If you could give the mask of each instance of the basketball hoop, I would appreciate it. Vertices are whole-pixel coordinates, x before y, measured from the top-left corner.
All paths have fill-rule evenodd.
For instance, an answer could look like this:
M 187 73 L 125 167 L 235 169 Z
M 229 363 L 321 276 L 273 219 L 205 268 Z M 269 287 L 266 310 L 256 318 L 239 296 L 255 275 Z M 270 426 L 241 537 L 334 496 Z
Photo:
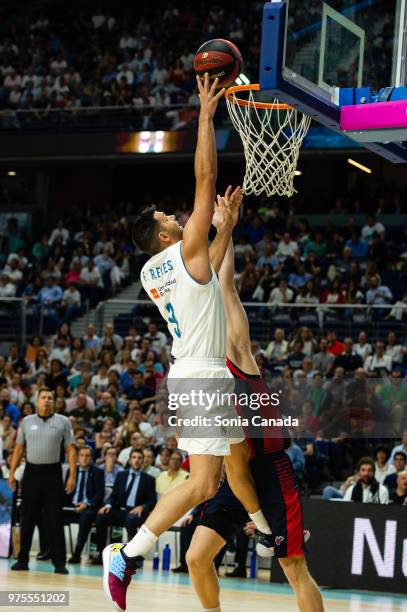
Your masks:
M 271 102 L 256 101 L 253 94 L 260 91 L 259 84 L 252 84 L 229 87 L 226 91 L 226 100 L 229 113 L 234 126 L 241 138 L 243 144 L 246 163 L 246 170 L 243 187 L 246 194 L 259 195 L 264 192 L 269 196 L 276 195 L 291 197 L 296 192 L 293 182 L 301 144 L 308 131 L 312 119 L 289 105 L 281 103 L 276 99 Z M 245 92 L 245 97 L 240 97 L 241 92 Z

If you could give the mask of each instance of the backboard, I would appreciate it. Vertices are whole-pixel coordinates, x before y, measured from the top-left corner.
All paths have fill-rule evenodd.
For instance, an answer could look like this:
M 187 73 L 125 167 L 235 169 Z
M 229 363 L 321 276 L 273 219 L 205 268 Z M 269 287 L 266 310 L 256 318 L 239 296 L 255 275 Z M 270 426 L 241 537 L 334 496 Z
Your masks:
M 372 106 L 369 102 L 388 102 L 381 111 L 379 106 L 369 109 L 371 120 L 366 122 L 370 127 L 379 128 L 375 130 L 349 128 L 347 134 L 371 150 L 396 163 L 407 162 L 407 124 L 403 114 L 407 109 L 407 89 L 402 89 L 407 83 L 406 49 L 407 35 L 407 0 L 271 0 L 264 5 L 259 80 L 261 91 L 293 106 L 329 128 L 340 131 L 347 125 L 345 108 L 350 108 L 351 117 L 368 116 L 363 107 L 358 115 L 356 106 Z M 401 125 L 396 119 L 393 110 L 396 99 L 401 101 L 398 116 L 402 117 Z M 391 130 L 381 130 L 381 118 L 386 115 Z
M 327 92 L 331 94 L 333 87 L 370 87 L 375 90 L 390 86 L 404 85 L 406 72 L 403 51 L 405 0 L 302 0 L 288 0 L 287 5 L 287 15 L 285 27 L 285 43 L 284 70 L 286 78 L 295 80 L 298 85 L 308 87 L 318 93 Z

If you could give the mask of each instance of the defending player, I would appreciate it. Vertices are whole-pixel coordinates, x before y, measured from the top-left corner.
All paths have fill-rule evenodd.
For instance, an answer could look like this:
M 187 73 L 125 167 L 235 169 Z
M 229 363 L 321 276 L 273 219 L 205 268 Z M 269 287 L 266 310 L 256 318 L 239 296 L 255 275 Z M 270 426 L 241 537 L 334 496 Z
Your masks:
M 216 93 L 217 79 L 210 88 L 208 75 L 203 80 L 197 78 L 201 105 L 195 161 L 196 190 L 193 212 L 183 231 L 173 216 L 168 216 L 152 207 L 142 213 L 134 229 L 134 238 L 139 247 L 152 256 L 142 269 L 141 278 L 145 290 L 157 305 L 173 338 L 172 353 L 176 360 L 169 370 L 168 382 L 176 385 L 178 380 L 191 379 L 223 379 L 229 386 L 233 378 L 226 365 L 226 316 L 220 286 L 209 256 L 208 235 L 214 211 L 215 185 L 217 170 L 216 148 L 213 118 L 218 102 L 225 90 Z M 216 493 L 224 458 L 231 488 L 242 502 L 259 530 L 264 533 L 271 533 L 260 507 L 248 463 L 248 448 L 241 427 L 232 432 L 220 427 L 211 438 L 180 437 L 179 447 L 189 452 L 190 460 L 190 478 L 175 489 L 164 495 L 137 534 L 127 545 L 110 545 L 103 550 L 104 590 L 111 603 L 121 610 L 126 610 L 126 591 L 136 567 L 136 557 L 144 556 L 162 534 L 189 510 Z M 222 406 L 222 414 L 228 417 L 237 416 L 233 406 L 226 413 Z M 233 227 L 229 226 L 227 232 L 230 237 Z M 227 247 L 226 241 L 223 256 Z
M 290 441 L 274 431 L 263 431 L 263 437 L 249 438 L 252 457 L 250 464 L 259 495 L 261 506 L 272 529 L 272 536 L 267 538 L 274 548 L 274 554 L 278 559 L 296 595 L 298 606 L 301 612 L 323 612 L 324 608 L 320 591 L 308 571 L 304 555 L 304 537 L 301 506 L 290 459 L 284 451 Z M 214 498 L 208 502 L 187 554 L 187 561 L 194 586 L 205 612 L 221 612 L 219 594 L 219 583 L 213 562 L 216 556 L 230 538 L 236 524 L 244 526 L 248 519 L 243 507 L 233 494 L 226 480 Z M 234 258 L 232 241 L 224 234 L 223 239 L 229 240 L 229 246 L 220 270 L 219 277 L 227 313 L 227 351 L 229 367 L 237 379 L 243 382 L 246 392 L 271 394 L 261 376 L 251 352 L 248 320 L 234 284 Z M 223 256 L 222 240 L 218 229 L 217 248 L 211 249 L 211 261 L 219 263 L 217 259 Z M 263 414 L 269 418 L 281 416 L 269 405 Z M 263 541 L 259 553 L 267 554 L 268 543 Z M 238 406 L 238 411 L 243 417 L 247 416 L 244 408 Z M 232 203 L 235 215 L 240 203 Z M 218 226 L 219 220 L 214 215 L 214 224 Z M 273 552 L 268 548 L 270 557 Z

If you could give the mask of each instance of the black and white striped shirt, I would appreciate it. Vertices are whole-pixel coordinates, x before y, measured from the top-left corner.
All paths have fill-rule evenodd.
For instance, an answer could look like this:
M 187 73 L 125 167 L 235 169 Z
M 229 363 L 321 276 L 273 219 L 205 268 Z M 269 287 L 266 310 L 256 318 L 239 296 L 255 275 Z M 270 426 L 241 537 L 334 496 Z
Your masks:
M 37 465 L 59 463 L 61 455 L 61 444 L 64 443 L 65 448 L 68 443 L 74 444 L 75 440 L 73 434 L 71 424 L 68 418 L 59 414 L 55 414 L 44 420 L 36 414 L 24 418 L 18 430 L 16 443 L 26 445 L 26 458 L 27 462 Z

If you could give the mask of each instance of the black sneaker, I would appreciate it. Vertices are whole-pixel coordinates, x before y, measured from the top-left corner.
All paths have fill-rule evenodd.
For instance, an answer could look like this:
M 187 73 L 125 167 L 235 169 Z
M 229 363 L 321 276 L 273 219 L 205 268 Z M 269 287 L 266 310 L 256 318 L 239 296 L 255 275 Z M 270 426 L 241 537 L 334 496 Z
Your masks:
M 81 556 L 77 555 L 73 555 L 69 558 L 68 563 L 71 564 L 80 564 L 81 562 Z
M 93 565 L 103 565 L 102 553 L 101 555 L 99 552 L 99 554 L 93 557 L 91 563 Z
M 17 561 L 17 562 L 13 564 L 10 568 L 11 570 L 16 571 L 28 571 L 29 569 L 29 568 L 28 564 Z
M 143 568 L 144 561 L 144 557 L 139 555 L 132 558 L 131 557 L 132 568 L 138 570 Z
M 54 573 L 59 574 L 68 575 L 69 573 L 65 566 L 56 566 L 54 570 Z
M 171 570 L 174 573 L 184 573 L 188 574 L 189 572 L 187 564 L 179 563 L 176 567 Z
M 243 578 L 247 578 L 247 574 L 246 569 L 238 568 L 240 567 L 235 567 L 232 571 L 228 572 L 225 573 L 225 576 L 235 578 L 233 577 Z

